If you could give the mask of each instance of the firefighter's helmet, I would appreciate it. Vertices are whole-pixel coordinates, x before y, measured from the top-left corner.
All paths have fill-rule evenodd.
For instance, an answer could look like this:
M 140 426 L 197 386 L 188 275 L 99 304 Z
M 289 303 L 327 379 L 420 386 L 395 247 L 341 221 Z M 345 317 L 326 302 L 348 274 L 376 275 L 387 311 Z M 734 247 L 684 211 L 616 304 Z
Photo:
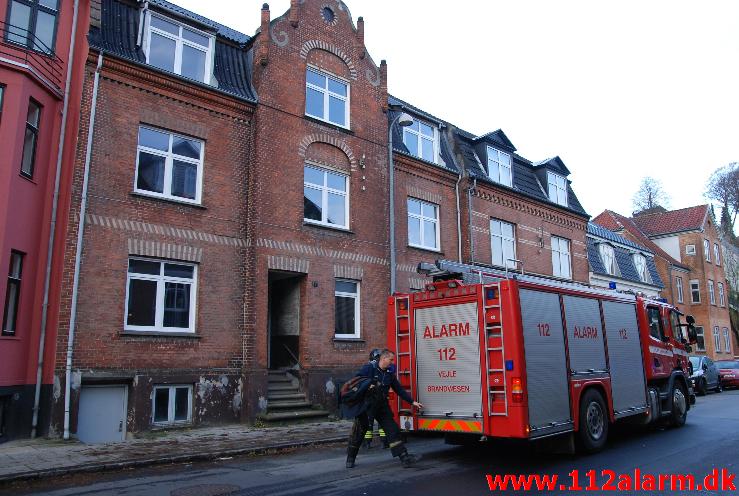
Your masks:
M 369 357 L 371 362 L 372 361 L 378 361 L 381 355 L 381 350 L 378 348 L 376 348 L 371 351 Z

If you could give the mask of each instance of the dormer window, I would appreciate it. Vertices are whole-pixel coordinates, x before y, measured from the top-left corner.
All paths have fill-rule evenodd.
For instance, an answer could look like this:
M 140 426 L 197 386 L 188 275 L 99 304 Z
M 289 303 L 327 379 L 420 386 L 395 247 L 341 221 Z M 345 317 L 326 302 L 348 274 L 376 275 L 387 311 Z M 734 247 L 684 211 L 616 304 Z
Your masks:
M 613 275 L 617 275 L 617 266 L 613 247 L 611 245 L 604 243 L 600 243 L 599 248 L 600 256 L 605 269 L 608 274 Z
M 149 17 L 146 49 L 147 63 L 168 71 L 210 85 L 214 40 L 213 36 L 152 13 Z
M 488 174 L 491 180 L 509 187 L 512 187 L 511 155 L 489 146 L 487 148 L 487 156 Z
M 646 257 L 638 253 L 633 255 L 633 261 L 638 275 L 641 282 L 647 283 L 651 283 L 651 279 L 649 271 L 648 272 Z
M 550 201 L 562 206 L 568 207 L 567 183 L 565 177 L 551 172 L 547 172 L 548 192 Z
M 403 141 L 410 154 L 430 162 L 436 162 L 436 151 L 438 148 L 438 143 L 436 130 L 431 126 L 423 122 L 414 119 L 413 124 L 403 128 Z

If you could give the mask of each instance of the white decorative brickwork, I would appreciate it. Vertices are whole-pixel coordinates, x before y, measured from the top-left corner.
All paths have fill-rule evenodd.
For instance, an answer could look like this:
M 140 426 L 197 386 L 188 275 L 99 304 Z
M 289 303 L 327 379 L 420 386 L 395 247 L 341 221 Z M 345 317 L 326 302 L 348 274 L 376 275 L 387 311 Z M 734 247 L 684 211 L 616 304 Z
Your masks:
M 358 266 L 352 266 L 334 265 L 334 277 L 339 278 L 357 280 L 362 280 L 363 276 L 363 268 Z
M 345 153 L 349 160 L 352 169 L 356 169 L 357 165 L 355 156 L 350 147 L 344 141 L 332 136 L 328 134 L 321 133 L 319 134 L 312 134 L 307 136 L 302 139 L 299 145 L 299 155 L 305 159 L 307 150 L 310 144 L 317 142 L 327 143 L 340 149 Z
M 309 40 L 302 45 L 300 53 L 302 58 L 307 59 L 308 53 L 314 49 L 318 49 L 326 51 L 333 54 L 342 59 L 349 69 L 351 79 L 356 80 L 357 78 L 357 71 L 352 61 L 342 50 L 330 43 L 320 40 Z
M 311 261 L 303 259 L 270 255 L 268 258 L 268 269 L 302 273 L 308 274 Z
M 185 261 L 200 263 L 202 261 L 203 249 L 201 248 L 184 245 L 180 245 L 165 243 L 157 241 L 148 241 L 136 239 L 128 239 L 128 251 L 129 255 L 136 255 L 156 258 L 160 258 Z

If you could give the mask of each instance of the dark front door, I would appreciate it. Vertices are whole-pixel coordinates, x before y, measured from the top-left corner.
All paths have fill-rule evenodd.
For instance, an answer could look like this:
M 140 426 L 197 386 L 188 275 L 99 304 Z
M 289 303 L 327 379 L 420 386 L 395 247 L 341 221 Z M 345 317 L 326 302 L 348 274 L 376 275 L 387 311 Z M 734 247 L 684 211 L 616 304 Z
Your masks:
M 292 273 L 275 271 L 269 271 L 269 293 L 268 302 L 269 314 L 268 318 L 269 336 L 269 369 L 292 368 L 299 364 L 300 313 L 301 291 L 303 276 Z

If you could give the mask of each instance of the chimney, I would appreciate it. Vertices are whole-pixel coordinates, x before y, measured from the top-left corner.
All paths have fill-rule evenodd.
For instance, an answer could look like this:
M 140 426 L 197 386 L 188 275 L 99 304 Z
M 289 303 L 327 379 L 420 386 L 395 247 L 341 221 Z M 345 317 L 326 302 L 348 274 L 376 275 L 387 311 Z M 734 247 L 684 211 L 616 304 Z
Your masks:
M 269 36 L 270 14 L 269 5 L 264 2 L 261 12 L 261 35 L 260 44 L 258 52 L 258 58 L 260 65 L 265 66 L 267 65 L 269 56 Z
M 90 26 L 92 27 L 101 28 L 101 0 L 91 0 L 90 5 Z
M 382 59 L 380 66 L 380 87 L 383 98 L 383 103 L 382 105 L 384 113 L 388 110 L 387 91 L 387 67 L 386 60 Z
M 299 0 L 291 0 L 291 3 L 289 15 L 289 22 L 292 27 L 295 28 L 298 26 L 298 18 Z
M 364 59 L 366 52 L 364 45 L 364 22 L 363 17 L 360 16 L 357 20 L 357 31 L 356 35 L 357 39 L 357 50 L 359 53 L 360 59 Z

